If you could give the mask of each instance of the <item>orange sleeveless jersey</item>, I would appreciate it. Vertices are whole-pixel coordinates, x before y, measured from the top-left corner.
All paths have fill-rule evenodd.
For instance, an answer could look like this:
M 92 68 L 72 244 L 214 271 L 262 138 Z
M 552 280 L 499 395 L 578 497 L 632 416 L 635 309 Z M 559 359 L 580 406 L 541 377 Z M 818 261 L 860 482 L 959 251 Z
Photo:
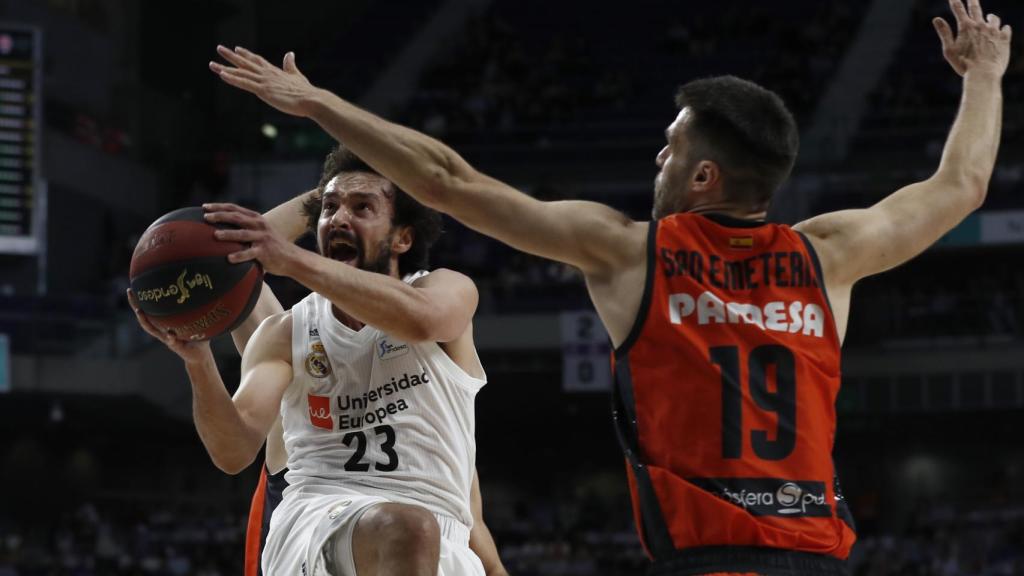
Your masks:
M 851 517 L 838 489 L 831 455 L 835 430 L 835 401 L 840 385 L 840 343 L 813 249 L 799 233 L 784 225 L 751 223 L 715 215 L 677 214 L 651 224 L 648 244 L 648 274 L 640 312 L 631 333 L 614 355 L 616 426 L 625 454 L 635 517 L 647 553 L 656 561 L 676 551 L 713 546 L 766 547 L 846 558 L 855 540 Z

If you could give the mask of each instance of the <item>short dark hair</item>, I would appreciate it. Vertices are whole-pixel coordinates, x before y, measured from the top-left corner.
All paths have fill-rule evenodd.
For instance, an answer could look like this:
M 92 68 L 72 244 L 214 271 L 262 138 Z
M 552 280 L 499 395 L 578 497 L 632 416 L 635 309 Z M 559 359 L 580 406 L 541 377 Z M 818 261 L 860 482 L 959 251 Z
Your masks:
M 766 208 L 773 194 L 788 177 L 795 163 L 799 146 L 799 137 L 795 119 L 782 100 L 777 94 L 755 83 L 732 76 L 719 76 L 691 81 L 678 89 L 676 103 L 680 109 L 689 107 L 694 115 L 689 127 L 695 154 L 716 162 L 722 170 L 726 185 L 726 199 Z
M 393 206 L 392 226 L 410 226 L 413 231 L 413 241 L 410 249 L 398 257 L 399 272 L 402 276 L 429 267 L 429 250 L 439 237 L 442 231 L 442 223 L 440 214 L 418 202 L 392 182 Z M 336 176 L 343 173 L 356 172 L 370 173 L 380 176 L 380 174 L 345 147 L 339 144 L 327 155 L 316 191 L 303 204 L 302 208 L 307 220 L 307 226 L 315 235 L 322 206 L 322 200 L 325 187 Z

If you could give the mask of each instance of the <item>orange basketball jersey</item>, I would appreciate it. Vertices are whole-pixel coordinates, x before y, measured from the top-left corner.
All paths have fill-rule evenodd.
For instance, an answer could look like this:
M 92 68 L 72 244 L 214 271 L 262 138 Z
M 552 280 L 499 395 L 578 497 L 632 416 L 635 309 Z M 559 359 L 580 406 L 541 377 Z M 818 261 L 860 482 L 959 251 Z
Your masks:
M 677 214 L 652 223 L 648 243 L 648 272 L 640 311 L 629 337 L 614 353 L 616 427 L 624 449 L 636 522 L 646 550 L 656 563 L 693 552 L 706 551 L 779 549 L 814 559 L 821 554 L 828 563 L 847 558 L 855 538 L 851 517 L 839 491 L 831 455 L 836 425 L 835 402 L 840 384 L 840 344 L 814 250 L 802 235 L 787 226 L 744 221 L 717 215 Z

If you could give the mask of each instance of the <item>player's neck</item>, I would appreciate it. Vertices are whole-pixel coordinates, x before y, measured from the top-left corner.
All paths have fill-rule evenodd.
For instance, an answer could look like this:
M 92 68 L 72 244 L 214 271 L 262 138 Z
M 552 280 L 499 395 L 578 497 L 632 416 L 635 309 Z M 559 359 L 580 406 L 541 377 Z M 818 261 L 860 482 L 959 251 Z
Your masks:
M 356 319 L 336 306 L 332 305 L 332 312 L 337 320 L 349 328 L 355 331 L 361 330 L 365 325 L 364 323 Z
M 754 221 L 762 221 L 766 220 L 767 214 L 766 210 L 744 206 L 738 206 L 734 204 L 726 202 L 713 202 L 699 205 L 690 208 L 685 212 L 703 215 L 712 214 L 718 214 L 741 220 Z

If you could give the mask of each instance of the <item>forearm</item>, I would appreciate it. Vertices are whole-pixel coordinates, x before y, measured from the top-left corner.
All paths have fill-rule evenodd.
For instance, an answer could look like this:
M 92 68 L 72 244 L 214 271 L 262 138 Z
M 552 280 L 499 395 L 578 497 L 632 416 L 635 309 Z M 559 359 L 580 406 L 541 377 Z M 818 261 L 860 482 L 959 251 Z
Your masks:
M 310 231 L 306 216 L 303 210 L 303 204 L 318 191 L 314 189 L 305 192 L 275 207 L 264 214 L 271 228 L 293 243 Z
M 450 179 L 466 171 L 467 167 L 454 151 L 442 143 L 419 132 L 387 121 L 348 102 L 325 90 L 316 90 L 306 104 L 309 116 L 327 132 L 372 167 L 422 203 L 436 207 L 440 199 L 436 193 Z
M 334 305 L 357 320 L 406 341 L 416 342 L 430 340 L 430 322 L 431 304 L 418 290 L 396 278 L 366 271 L 330 260 L 312 252 L 302 250 L 297 252 L 287 275 L 330 300 Z
M 186 364 L 186 369 L 193 389 L 193 417 L 197 431 L 212 460 L 217 467 L 229 474 L 238 473 L 251 463 L 263 441 L 262 436 L 250 429 L 235 406 L 224 385 L 211 354 L 202 360 Z
M 983 197 L 993 171 L 1000 140 L 1003 103 L 1001 75 L 977 71 L 968 71 L 963 80 L 963 94 L 960 108 L 944 148 L 939 173 L 964 182 Z

